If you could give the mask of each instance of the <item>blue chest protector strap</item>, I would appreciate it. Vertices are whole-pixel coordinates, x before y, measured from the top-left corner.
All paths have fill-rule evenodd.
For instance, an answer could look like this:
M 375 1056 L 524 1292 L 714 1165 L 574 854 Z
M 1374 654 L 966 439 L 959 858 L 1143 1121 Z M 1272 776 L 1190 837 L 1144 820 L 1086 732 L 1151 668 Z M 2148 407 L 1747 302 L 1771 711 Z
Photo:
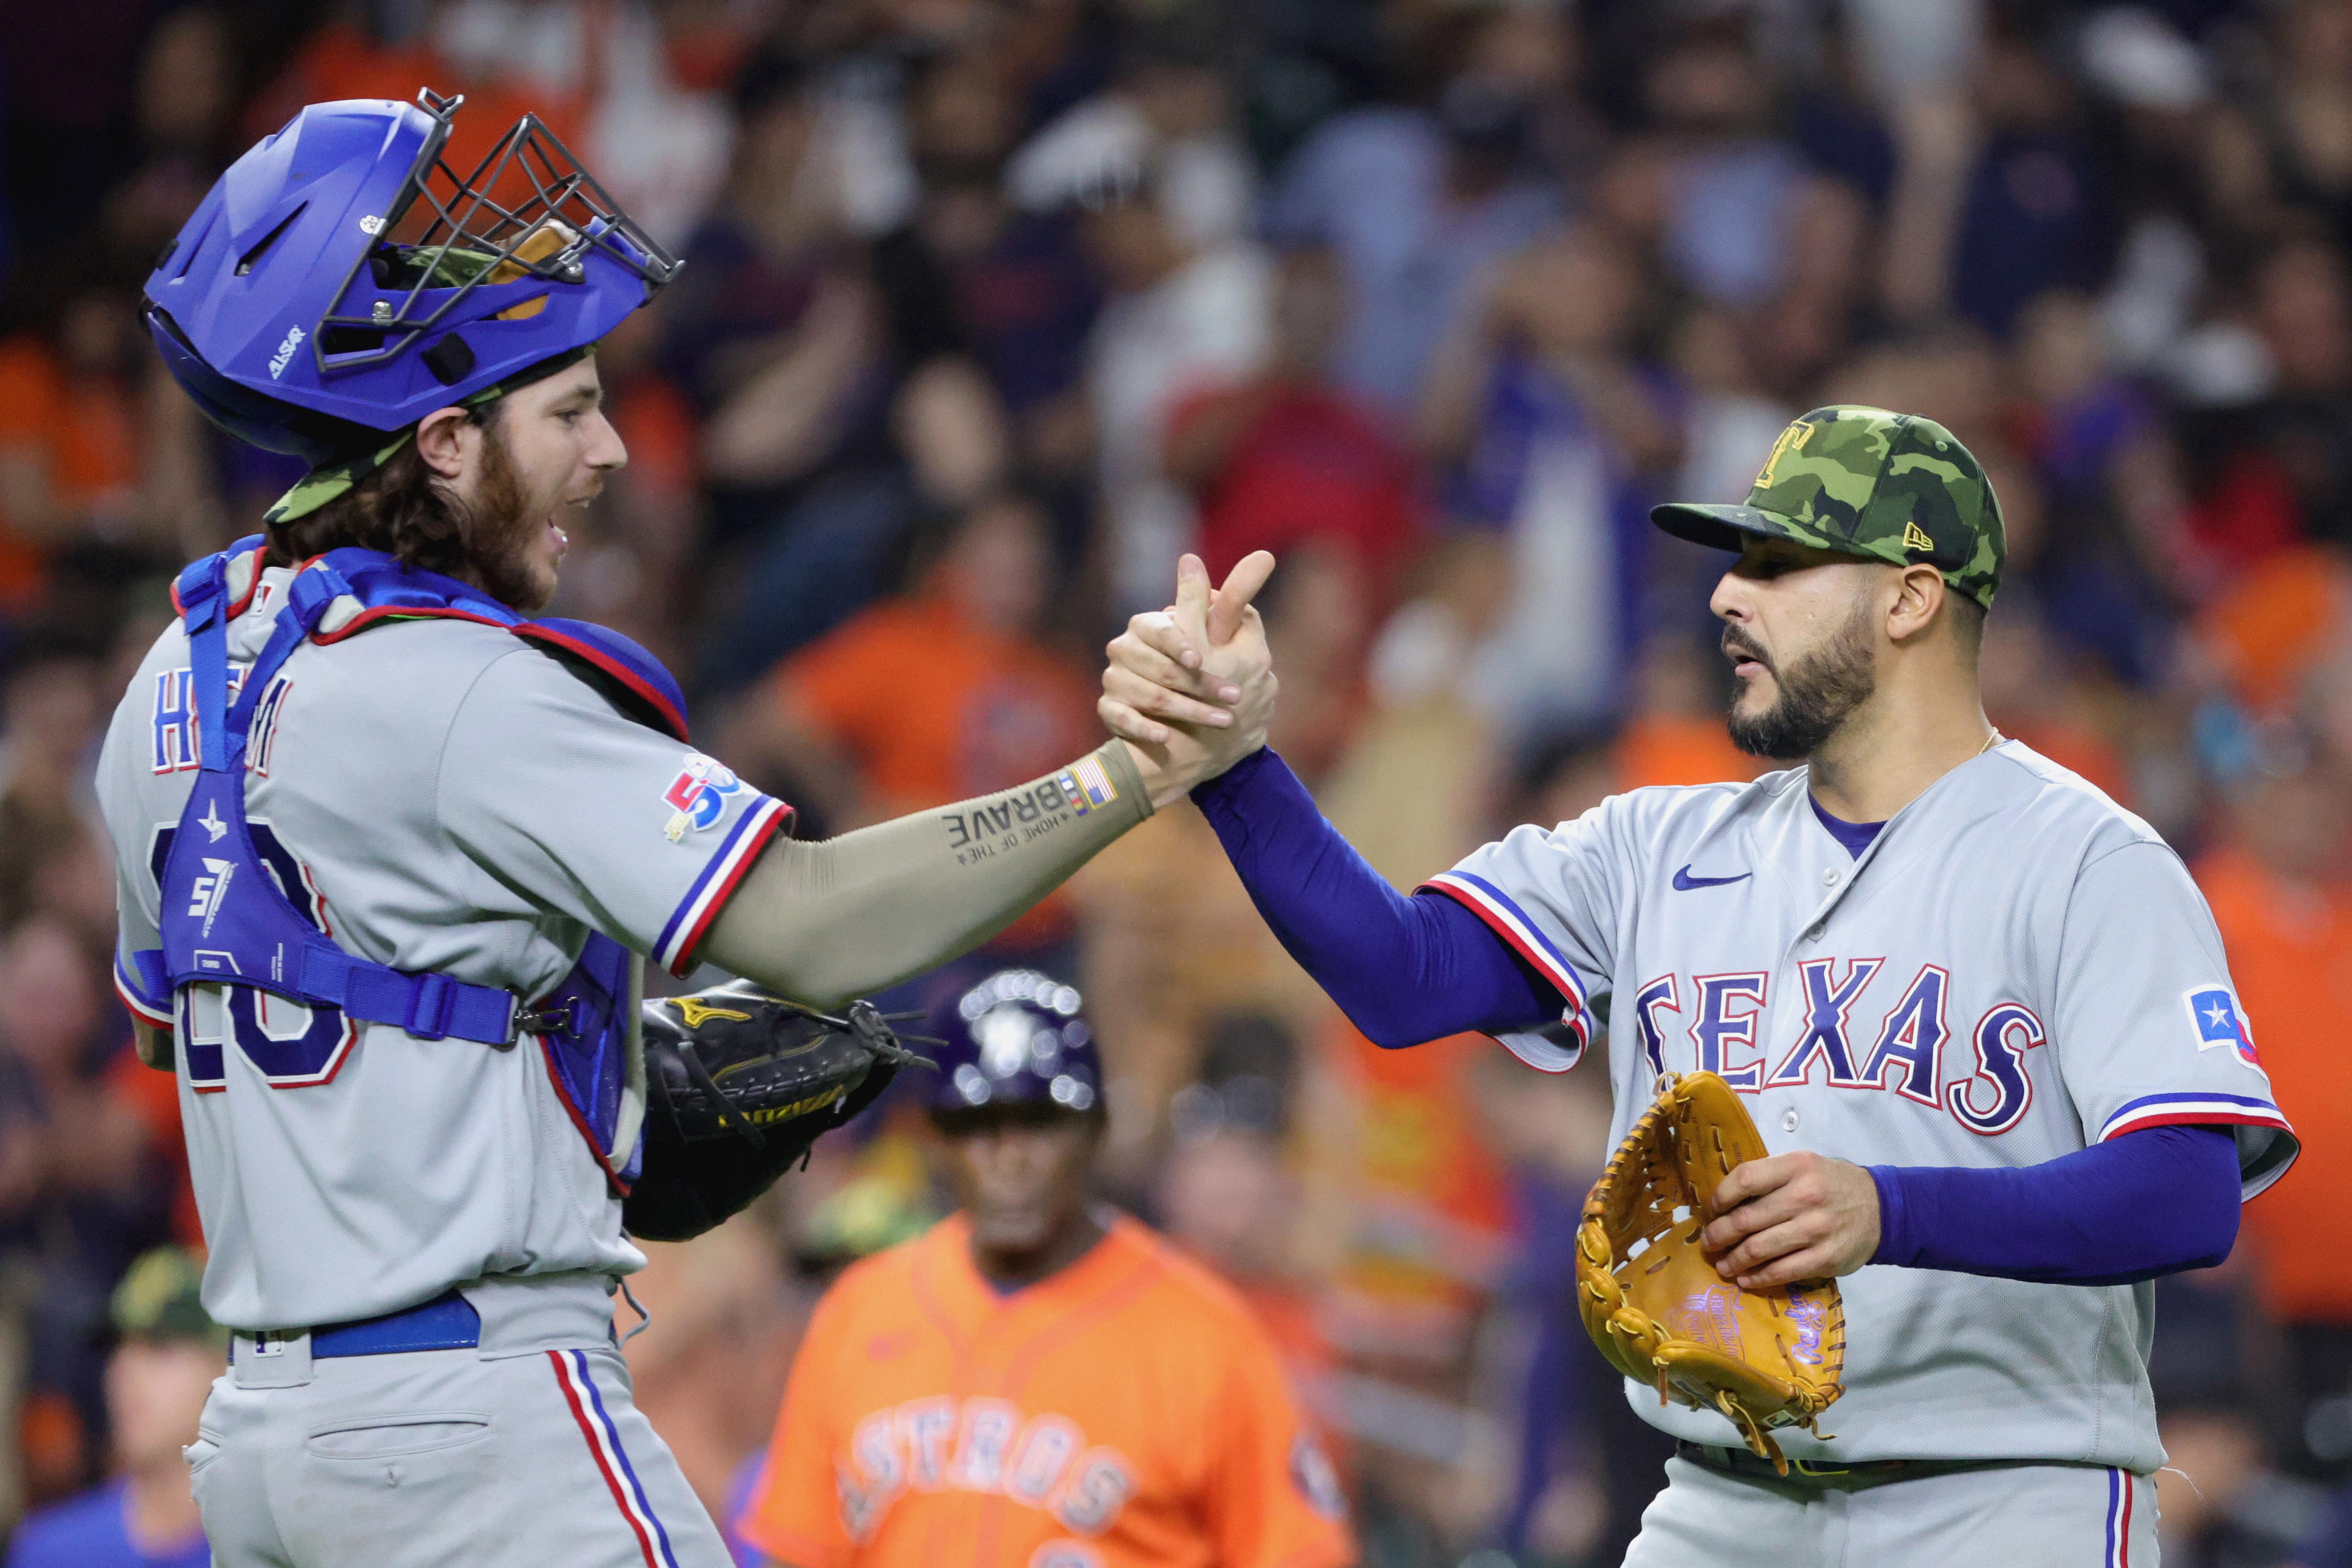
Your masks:
M 530 622 L 457 580 L 404 569 L 393 558 L 358 549 L 333 551 L 295 575 L 266 644 L 239 677 L 227 654 L 231 563 L 259 549 L 257 538 L 188 567 L 175 590 L 191 647 L 191 683 L 201 770 L 159 864 L 161 952 L 131 954 L 128 981 L 157 1013 L 171 1008 L 195 1088 L 224 1086 L 218 1030 L 206 1039 L 187 1012 L 188 987 L 217 985 L 251 999 L 228 1005 L 242 1047 L 274 1085 L 328 1082 L 352 1040 L 352 1030 L 311 1027 L 322 1008 L 351 1020 L 393 1025 L 423 1040 L 454 1037 L 505 1049 L 526 1034 L 538 1035 L 565 1108 L 624 1192 L 639 1162 L 635 1149 L 613 1170 L 630 1076 L 629 1006 L 633 957 L 619 942 L 592 932 L 572 971 L 530 1010 L 513 993 L 432 973 L 407 973 L 345 952 L 324 930 L 321 907 L 284 846 L 258 843 L 246 811 L 246 751 L 254 717 L 286 661 L 306 639 L 338 640 L 379 619 L 455 617 L 504 626 L 570 663 L 594 668 L 637 716 L 684 739 L 684 704 L 674 681 L 651 657 L 615 633 L 573 622 Z M 332 611 L 341 622 L 331 635 L 320 630 Z M 271 1009 L 269 996 L 297 1005 Z

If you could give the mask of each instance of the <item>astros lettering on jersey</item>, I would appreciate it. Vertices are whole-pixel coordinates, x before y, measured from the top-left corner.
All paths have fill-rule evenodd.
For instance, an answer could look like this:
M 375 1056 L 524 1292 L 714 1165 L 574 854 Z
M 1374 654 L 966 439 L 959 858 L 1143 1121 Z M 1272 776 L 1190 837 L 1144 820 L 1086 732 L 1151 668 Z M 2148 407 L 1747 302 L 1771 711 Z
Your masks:
M 1473 909 L 1568 998 L 1571 1014 L 1607 1019 L 1617 1140 L 1651 1100 L 1662 1071 L 1714 1071 L 1747 1095 L 1772 1152 L 1813 1150 L 1862 1165 L 2027 1166 L 2143 1127 L 2195 1123 L 2232 1128 L 2248 1197 L 2282 1175 L 2296 1150 L 2230 983 L 2220 935 L 2185 866 L 2152 829 L 2073 774 L 2011 740 L 1950 771 L 1890 821 L 1858 860 L 1831 836 L 1811 807 L 1805 769 L 1770 773 L 1752 783 L 1633 790 L 1552 830 L 1523 826 L 1428 884 Z M 1843 1278 L 1848 1350 L 1832 1437 L 1781 1437 L 1796 1460 L 2021 1458 L 2114 1466 L 2148 1475 L 2163 1461 L 2146 1367 L 2153 1285 L 2054 1285 L 1925 1270 L 1877 1268 Z M 1645 1390 L 1633 1397 L 1644 1418 L 1688 1441 L 1738 1445 L 1722 1416 L 1658 1404 Z M 1532 1065 L 1564 1070 L 1591 1026 L 1505 1039 Z
M 739 1529 L 748 1541 L 792 1568 L 925 1568 L 950 1561 L 991 1568 L 1335 1568 L 1354 1557 L 1337 1476 L 1303 1422 L 1266 1334 L 1230 1290 L 1134 1221 L 1121 1218 L 1083 1259 L 1040 1282 L 1001 1297 L 971 1263 L 969 1225 L 960 1215 L 847 1272 L 821 1303 L 800 1350 L 766 1464 Z

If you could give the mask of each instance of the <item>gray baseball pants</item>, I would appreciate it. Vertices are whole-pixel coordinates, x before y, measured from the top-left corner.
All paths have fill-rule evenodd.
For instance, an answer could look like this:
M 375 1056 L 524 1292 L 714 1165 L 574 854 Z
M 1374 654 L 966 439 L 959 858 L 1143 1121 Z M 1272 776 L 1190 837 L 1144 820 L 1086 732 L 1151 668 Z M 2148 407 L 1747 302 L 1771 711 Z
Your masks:
M 730 1557 L 712 1521 L 632 1399 L 627 1364 L 610 1343 L 485 1357 L 475 1348 L 311 1360 L 307 1334 L 264 1359 L 240 1335 L 236 1361 L 215 1385 L 186 1457 L 216 1568 L 730 1568 Z
M 1641 1532 L 1623 1559 L 1624 1568 L 2158 1568 L 2156 1491 L 2152 1479 L 2099 1466 L 2020 1464 L 1930 1472 L 1908 1479 L 1778 1476 L 1677 1457 L 1666 1462 L 1668 1483 L 1644 1512 Z

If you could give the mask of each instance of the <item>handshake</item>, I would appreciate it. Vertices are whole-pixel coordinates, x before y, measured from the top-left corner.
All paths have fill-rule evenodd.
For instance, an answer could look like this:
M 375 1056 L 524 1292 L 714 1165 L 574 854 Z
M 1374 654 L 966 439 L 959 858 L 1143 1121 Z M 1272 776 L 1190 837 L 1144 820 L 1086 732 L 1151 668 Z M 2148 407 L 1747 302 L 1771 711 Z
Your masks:
M 1181 558 L 1175 603 L 1166 610 L 1133 616 L 1126 631 L 1109 643 L 1097 711 L 1109 731 L 1128 745 L 1156 809 L 1165 807 L 1263 747 L 1278 687 L 1261 616 L 1251 602 L 1276 568 L 1275 557 L 1261 549 L 1243 559 L 1213 593 L 1204 562 L 1191 553 Z

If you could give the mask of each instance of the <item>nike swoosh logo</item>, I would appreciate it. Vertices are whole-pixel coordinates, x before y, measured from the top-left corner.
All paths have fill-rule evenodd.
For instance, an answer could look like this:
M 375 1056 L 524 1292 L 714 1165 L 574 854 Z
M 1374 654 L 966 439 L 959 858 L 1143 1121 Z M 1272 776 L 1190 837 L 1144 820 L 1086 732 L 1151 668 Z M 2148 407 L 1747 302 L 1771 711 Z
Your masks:
M 1674 874 L 1672 885 L 1675 891 L 1687 891 L 1728 884 L 1748 879 L 1753 873 L 1743 873 L 1737 876 L 1722 877 L 1694 877 L 1690 866 L 1686 864 Z

